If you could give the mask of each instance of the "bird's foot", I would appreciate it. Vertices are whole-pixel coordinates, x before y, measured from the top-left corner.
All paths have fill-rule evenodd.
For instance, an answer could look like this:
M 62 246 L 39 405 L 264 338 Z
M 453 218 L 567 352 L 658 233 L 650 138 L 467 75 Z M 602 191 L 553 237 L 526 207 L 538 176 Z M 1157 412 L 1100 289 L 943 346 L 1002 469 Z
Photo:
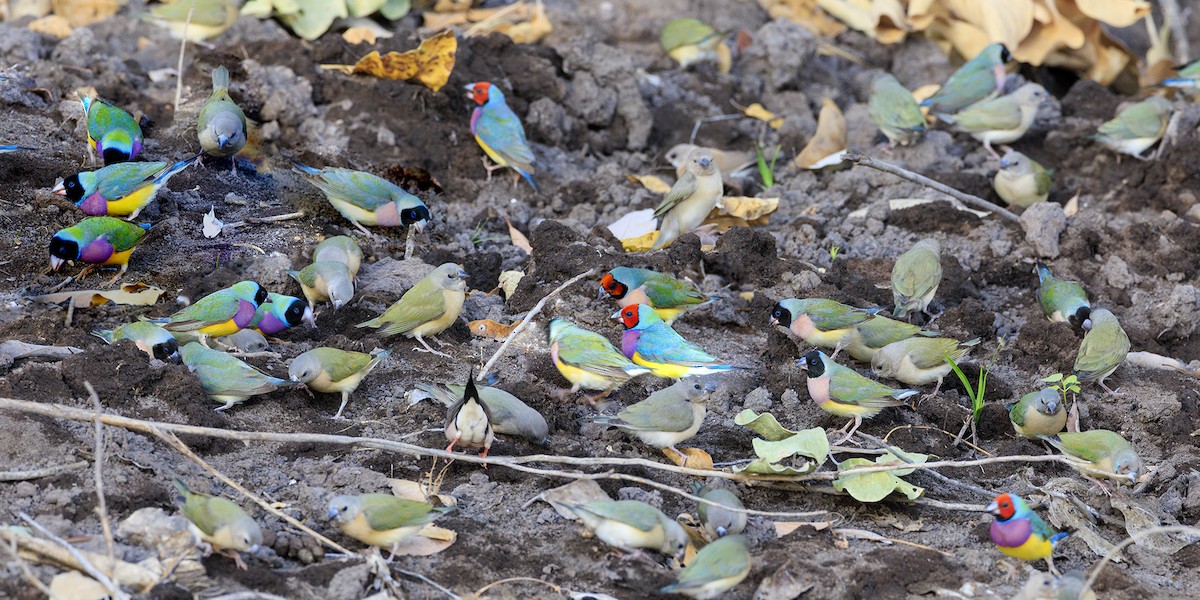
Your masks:
M 441 357 L 448 358 L 453 358 L 449 354 L 435 350 L 432 348 L 426 345 L 425 348 L 415 347 L 414 346 L 413 351 L 433 354 Z
M 237 568 L 244 571 L 248 570 L 248 566 L 241 557 L 240 553 L 235 550 L 227 549 L 221 553 L 233 559 Z

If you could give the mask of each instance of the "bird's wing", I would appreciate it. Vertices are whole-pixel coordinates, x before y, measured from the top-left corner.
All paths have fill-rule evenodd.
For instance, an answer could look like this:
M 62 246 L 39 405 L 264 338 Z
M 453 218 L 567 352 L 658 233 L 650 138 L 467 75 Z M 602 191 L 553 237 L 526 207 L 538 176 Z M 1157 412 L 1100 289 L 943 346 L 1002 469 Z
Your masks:
M 695 192 L 697 185 L 697 180 L 693 172 L 687 171 L 676 182 L 657 207 L 653 215 L 656 218 L 660 218 L 666 215 L 675 206 L 689 197 Z

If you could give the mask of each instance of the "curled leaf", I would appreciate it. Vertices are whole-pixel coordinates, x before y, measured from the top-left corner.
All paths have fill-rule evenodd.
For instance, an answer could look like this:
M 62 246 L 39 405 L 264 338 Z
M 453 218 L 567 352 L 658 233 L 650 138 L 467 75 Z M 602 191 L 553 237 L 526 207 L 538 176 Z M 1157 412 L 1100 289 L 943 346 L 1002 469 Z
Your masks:
M 640 184 L 648 190 L 657 194 L 665 194 L 669 192 L 672 186 L 659 176 L 653 175 L 626 175 L 631 182 Z
M 663 448 L 662 453 L 675 464 L 679 466 L 685 466 L 688 468 L 710 470 L 714 469 L 712 457 L 706 451 L 696 448 L 686 448 L 680 449 L 681 454 L 670 448 Z
M 526 236 L 515 227 L 507 216 L 503 216 L 507 225 L 513 245 L 521 249 L 527 254 L 532 254 L 532 248 L 530 242 Z
M 910 473 L 915 469 L 900 469 L 895 471 L 887 471 L 842 475 L 833 481 L 833 486 L 836 490 L 845 492 L 861 502 L 878 502 L 894 492 L 898 492 L 911 499 L 915 499 L 923 495 L 924 489 L 913 485 L 899 478 Z M 873 461 L 863 458 L 852 458 L 837 464 L 839 473 L 858 467 L 891 464 L 899 462 L 895 455 L 887 453 Z M 922 463 L 927 459 L 925 455 L 901 452 L 906 458 L 915 463 Z
M 488 319 L 469 321 L 468 327 L 472 335 L 490 339 L 504 339 L 523 321 L 519 320 L 511 324 L 504 324 Z
M 506 298 L 510 298 L 515 292 L 520 280 L 524 277 L 524 273 L 520 271 L 503 271 L 499 277 L 499 285 Z
M 752 443 L 757 459 L 747 464 L 734 467 L 735 472 L 765 475 L 800 475 L 814 471 L 828 458 L 829 446 L 824 430 L 820 428 L 813 428 L 795 432 L 782 427 L 774 416 L 769 413 L 758 415 L 751 410 L 744 410 L 735 417 L 736 424 L 745 426 L 767 439 L 754 439 Z M 797 457 L 803 457 L 803 463 L 793 464 Z
M 782 427 L 772 413 L 764 413 L 760 415 L 747 408 L 735 416 L 734 423 L 740 426 L 744 426 L 750 429 L 760 436 L 770 441 L 780 441 L 798 433 L 798 432 Z
M 359 59 L 355 65 L 320 65 L 326 69 L 337 70 L 347 74 L 365 74 L 383 79 L 411 81 L 415 80 L 435 92 L 439 91 L 447 82 L 455 65 L 458 43 L 453 31 L 447 30 L 422 41 L 418 48 L 401 53 L 393 51 L 382 56 L 378 51 L 373 51 Z
M 205 238 L 214 238 L 220 234 L 225 224 L 215 216 L 215 206 L 210 206 L 210 211 L 204 215 L 203 220 L 202 232 Z
M 847 133 L 845 119 L 842 112 L 832 100 L 825 98 L 819 114 L 817 129 L 810 141 L 795 159 L 796 166 L 806 169 L 818 169 L 828 165 L 828 159 L 845 151 L 847 146 Z M 841 162 L 839 158 L 836 162 Z
M 777 210 L 780 202 L 780 198 L 760 198 L 740 196 L 729 196 L 721 199 L 720 203 L 722 213 L 743 219 L 753 224 L 761 218 L 764 225 L 766 217 Z
M 772 112 L 768 110 L 760 103 L 754 103 L 741 109 L 746 116 L 766 122 L 771 129 L 779 129 L 783 124 L 784 118 L 776 115 Z

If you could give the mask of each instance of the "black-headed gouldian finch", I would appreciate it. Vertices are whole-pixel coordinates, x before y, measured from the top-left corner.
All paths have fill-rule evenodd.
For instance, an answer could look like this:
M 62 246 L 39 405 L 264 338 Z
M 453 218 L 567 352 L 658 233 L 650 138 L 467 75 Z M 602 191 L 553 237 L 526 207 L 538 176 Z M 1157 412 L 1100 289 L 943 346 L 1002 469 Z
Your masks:
M 1043 389 L 1023 395 L 1018 402 L 1012 405 L 1009 411 L 1010 420 L 1017 434 L 1034 439 L 1040 435 L 1053 436 L 1064 430 L 1067 420 L 1067 412 L 1062 398 L 1058 390 L 1050 388 Z
M 119 326 L 112 330 L 97 330 L 92 333 L 110 345 L 120 340 L 129 340 L 134 342 L 138 349 L 147 354 L 150 358 L 178 363 L 180 359 L 178 342 L 170 333 L 155 323 L 143 321 L 137 321 Z
M 223 66 L 219 66 L 212 71 L 212 92 L 199 113 L 197 131 L 200 143 L 204 153 L 216 157 L 226 157 L 234 155 L 241 151 L 247 140 L 247 123 L 244 113 L 230 97 L 228 91 L 230 80 L 229 71 Z
M 1116 317 L 1106 309 L 1099 308 L 1091 311 L 1090 318 L 1092 325 L 1086 334 L 1080 346 L 1074 366 L 1074 373 L 1081 383 L 1095 381 L 1109 393 L 1114 393 L 1103 382 L 1125 360 L 1131 347 L 1129 339 Z
M 911 92 L 906 88 L 891 74 L 885 73 L 879 75 L 873 80 L 868 105 L 869 116 L 884 134 L 891 146 L 912 144 L 923 135 L 927 126 L 925 118 Z
M 1000 167 L 993 179 L 993 186 L 998 196 L 1008 204 L 1025 208 L 1035 203 L 1047 201 L 1052 185 L 1050 172 L 1038 162 L 1015 150 L 1008 150 L 1001 159 Z
M 143 134 L 137 121 L 126 111 L 102 100 L 83 96 L 81 99 L 86 117 L 89 153 L 94 152 L 103 158 L 106 165 L 129 161 L 137 157 L 143 147 Z
M 683 456 L 675 446 L 694 436 L 699 430 L 707 413 L 706 401 L 713 390 L 713 385 L 695 377 L 686 377 L 663 389 L 653 393 L 647 399 L 624 408 L 615 416 L 593 416 L 594 422 L 619 428 L 629 432 L 644 443 L 657 449 L 668 448 Z
M 1057 439 L 1047 436 L 1038 436 L 1066 454 L 1085 461 L 1090 468 L 1099 471 L 1104 475 L 1080 470 L 1087 477 L 1105 477 L 1129 484 L 1136 483 L 1143 471 L 1143 463 L 1130 442 L 1114 431 L 1102 429 L 1080 432 L 1059 432 Z
M 336 311 L 353 300 L 354 290 L 354 278 L 346 264 L 336 261 L 318 261 L 310 264 L 298 271 L 290 270 L 286 272 L 301 285 L 302 291 L 311 308 L 320 302 L 330 302 Z
M 1039 262 L 1035 268 L 1040 282 L 1037 291 L 1037 298 L 1044 313 L 1051 322 L 1067 322 L 1075 327 L 1086 330 L 1092 327 L 1090 302 L 1083 287 L 1077 282 L 1054 277 L 1048 267 Z
M 702 525 L 710 540 L 742 533 L 746 527 L 749 520 L 743 504 L 735 493 L 727 489 L 720 487 L 705 486 L 699 483 L 692 483 L 692 493 L 709 501 L 717 502 L 721 506 L 716 506 L 701 502 L 697 506 L 698 516 Z
M 566 505 L 597 538 L 609 545 L 624 551 L 633 553 L 640 549 L 654 550 L 681 560 L 688 544 L 687 534 L 677 522 L 649 504 L 639 501 L 623 500 L 619 501 L 599 501 L 582 504 L 570 504 Z
M 245 328 L 257 330 L 260 334 L 274 336 L 303 322 L 315 326 L 312 308 L 304 301 L 298 298 L 275 293 L 270 293 L 266 302 L 262 303 L 257 309 L 254 317 Z
M 150 224 L 138 225 L 116 218 L 103 216 L 86 218 L 74 226 L 60 230 L 52 238 L 49 245 L 50 263 L 51 270 L 56 272 L 68 261 L 78 261 L 97 266 L 116 266 L 120 268 L 118 274 L 108 283 L 110 284 L 127 271 L 130 257 L 135 248 L 144 240 Z
M 536 159 L 527 141 L 524 128 L 520 120 L 507 104 L 503 93 L 500 88 L 488 82 L 476 82 L 465 85 L 467 98 L 476 104 L 470 118 L 470 130 L 485 153 L 484 164 L 489 180 L 494 169 L 508 167 L 514 170 L 514 188 L 517 182 L 517 175 L 526 179 L 536 192 L 541 192 L 533 176 Z M 495 166 L 488 165 L 487 158 L 495 162 Z
M 656 208 L 653 216 L 657 219 L 662 219 L 651 250 L 657 250 L 667 247 L 679 237 L 699 227 L 721 198 L 723 193 L 723 185 L 720 172 L 715 163 L 712 156 L 706 149 L 701 148 L 694 151 L 688 156 L 685 167 L 685 172 L 675 183 Z
M 1040 105 L 1048 96 L 1047 90 L 1035 83 L 1028 83 L 1009 94 L 977 103 L 966 108 L 954 115 L 954 124 L 958 130 L 967 133 L 984 144 L 986 150 L 996 159 L 1000 159 L 999 154 L 992 148 L 992 144 L 1006 144 L 1014 142 L 1022 138 L 1035 121 Z
M 548 325 L 548 338 L 552 360 L 558 370 L 573 386 L 565 393 L 574 393 L 582 389 L 601 392 L 586 399 L 592 405 L 634 377 L 652 372 L 647 368 L 636 365 L 626 356 L 616 350 L 607 338 L 599 334 L 586 330 L 563 318 L 553 318 Z
M 854 326 L 872 318 L 879 309 L 861 309 L 828 299 L 814 298 L 802 299 L 788 298 L 780 301 L 773 307 L 769 324 L 786 328 L 789 333 L 798 337 L 808 344 L 831 349 L 837 349 L 844 338 Z
M 231 335 L 251 324 L 257 312 L 258 307 L 269 298 L 268 292 L 257 282 L 246 280 L 224 289 L 211 293 L 185 308 L 164 319 L 150 319 L 174 334 L 189 332 L 208 337 L 222 337 Z
M 338 527 L 345 534 L 368 545 L 389 549 L 393 556 L 398 546 L 417 535 L 427 525 L 446 513 L 452 511 L 455 507 L 437 507 L 428 503 L 405 499 L 387 494 L 339 495 L 330 501 L 327 518 L 336 521 Z
M 346 265 L 352 277 L 356 277 L 362 262 L 363 254 L 362 249 L 354 239 L 348 236 L 341 235 L 328 238 L 317 245 L 312 254 L 312 263 L 327 261 L 341 262 Z
M 652 307 L 667 324 L 671 324 L 683 313 L 708 303 L 710 299 L 692 285 L 669 276 L 652 270 L 626 267 L 617 267 L 605 274 L 600 281 L 601 293 L 606 293 L 617 302 L 619 307 L 623 308 L 631 305 L 646 304 Z
M 420 199 L 387 180 L 369 173 L 343 168 L 328 167 L 319 169 L 295 162 L 293 170 L 322 191 L 334 208 L 368 237 L 374 236 L 365 226 L 416 228 L 419 232 L 430 220 L 430 211 Z
M 547 441 L 549 430 L 548 424 L 542 415 L 515 396 L 499 388 L 477 385 L 476 390 L 480 399 L 487 406 L 494 432 L 498 434 L 517 436 L 543 446 Z M 413 397 L 414 401 L 429 397 L 449 407 L 464 397 L 466 389 L 462 384 L 445 384 L 435 385 L 416 383 L 415 388 L 419 394 Z
M 919 104 L 929 108 L 930 112 L 944 119 L 946 115 L 952 115 L 973 104 L 997 95 L 1003 88 L 1006 75 L 1005 64 L 1012 58 L 1004 44 L 996 43 L 988 46 L 957 70 L 932 96 Z
M 1165 133 L 1174 109 L 1170 101 L 1158 96 L 1154 96 L 1127 107 L 1120 111 L 1113 119 L 1102 124 L 1094 138 L 1113 151 L 1143 159 L 1142 153 L 1161 140 Z
M 482 400 L 474 383 L 473 369 L 465 385 L 463 396 L 448 409 L 444 431 L 449 444 L 446 448 L 446 452 L 451 452 L 456 445 L 466 448 L 482 448 L 481 457 L 486 457 L 494 438 L 494 431 L 489 407 Z
M 990 537 L 1000 551 L 1006 555 L 1026 561 L 1045 559 L 1053 572 L 1052 552 L 1055 546 L 1068 535 L 1065 531 L 1057 533 L 1047 524 L 1017 494 L 1000 494 L 985 509 L 995 517 L 990 527 Z
M 289 378 L 293 381 L 304 385 L 313 390 L 324 393 L 341 393 L 341 403 L 334 418 L 340 418 L 348 402 L 350 395 L 355 391 L 362 381 L 390 352 L 385 350 L 374 355 L 325 347 L 320 347 L 305 352 L 293 359 L 289 364 Z
M 181 350 L 182 361 L 200 382 L 202 387 L 212 400 L 222 404 L 216 411 L 224 411 L 247 400 L 252 396 L 269 393 L 282 388 L 294 387 L 296 383 L 267 375 L 239 359 L 224 352 L 210 349 L 197 342 L 188 342 Z
M 937 240 L 930 238 L 919 240 L 913 247 L 897 258 L 892 270 L 892 289 L 895 306 L 893 316 L 903 317 L 912 312 L 927 313 L 928 306 L 934 297 L 942 278 L 943 272 L 940 262 L 940 245 Z
M 821 351 L 813 349 L 797 363 L 808 372 L 807 387 L 811 397 L 822 409 L 834 415 L 853 418 L 843 430 L 850 428 L 847 434 L 833 445 L 839 444 L 850 438 L 861 424 L 863 419 L 873 417 L 887 407 L 904 405 L 903 400 L 917 394 L 917 390 L 905 389 L 895 389 L 865 377 L 853 370 L 836 363 Z
M 170 178 L 196 162 L 195 157 L 171 164 L 160 162 L 129 162 L 113 164 L 91 172 L 81 172 L 62 179 L 52 190 L 55 195 L 63 196 L 72 201 L 86 214 L 96 216 L 123 216 L 130 220 L 136 218 L 139 213 L 154 200 L 158 191 L 167 184 Z
M 740 535 L 730 535 L 717 540 L 703 547 L 689 563 L 676 575 L 676 582 L 662 588 L 660 592 L 685 595 L 698 600 L 713 600 L 723 597 L 725 593 L 737 586 L 748 576 L 752 566 L 752 558 L 748 549 L 746 539 Z
M 191 525 L 195 534 L 204 542 L 210 545 L 212 549 L 230 556 L 241 570 L 248 569 L 240 556 L 240 552 L 253 552 L 263 541 L 262 533 L 258 524 L 239 506 L 228 499 L 206 495 L 192 491 L 181 481 L 177 479 L 173 482 L 183 502 L 181 511 Z
M 703 62 L 717 63 L 719 59 L 718 49 L 723 43 L 725 36 L 706 23 L 694 18 L 680 18 L 671 21 L 664 25 L 660 33 L 660 43 L 664 51 L 683 68 Z
M 640 304 L 625 307 L 612 316 L 619 319 L 625 327 L 622 337 L 622 353 L 636 364 L 650 369 L 652 373 L 660 377 L 678 379 L 689 376 L 710 374 L 729 370 L 736 367 L 721 362 L 684 338 L 663 321 L 649 305 Z
M 407 291 L 381 315 L 375 319 L 355 325 L 360 328 L 365 327 L 380 329 L 384 335 L 402 334 L 410 339 L 415 338 L 425 349 L 415 349 L 445 357 L 449 356 L 430 347 L 423 338 L 441 333 L 453 325 L 459 316 L 466 296 L 466 273 L 461 266 L 453 263 L 444 263 Z
M 957 365 L 970 349 L 968 345 L 962 345 L 956 340 L 947 338 L 912 337 L 907 339 L 891 343 L 876 352 L 871 361 L 872 370 L 878 376 L 891 378 L 911 386 L 922 386 L 936 381 L 937 385 L 931 394 L 936 396 L 944 377 L 952 371 L 951 360 Z

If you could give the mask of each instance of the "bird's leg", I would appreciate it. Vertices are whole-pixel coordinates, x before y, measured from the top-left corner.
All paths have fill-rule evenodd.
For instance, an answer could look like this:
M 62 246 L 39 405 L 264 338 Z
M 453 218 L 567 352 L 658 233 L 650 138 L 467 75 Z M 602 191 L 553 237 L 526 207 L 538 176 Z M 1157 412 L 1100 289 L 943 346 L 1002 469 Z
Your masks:
M 351 222 L 356 228 L 370 239 L 375 240 L 376 236 L 360 223 L 356 221 L 351 220 Z
M 988 152 L 994 159 L 998 161 L 1002 158 L 992 147 L 989 141 L 984 141 L 985 148 Z
M 504 167 L 500 165 L 496 164 L 492 164 L 486 154 L 482 157 L 482 161 L 486 171 L 487 171 L 487 182 L 491 180 L 493 171 Z
M 854 434 L 862 423 L 862 418 L 859 416 L 855 416 L 855 418 L 844 427 L 838 431 L 839 433 L 846 430 L 849 426 L 849 432 L 845 434 L 842 438 L 837 441 L 830 444 L 834 446 L 840 445 L 851 439 Z M 853 427 L 850 427 L 852 423 Z
M 416 339 L 425 349 L 417 348 L 412 349 L 415 351 L 432 353 L 432 354 L 447 358 L 452 358 L 450 355 L 439 351 L 435 350 L 426 343 L 421 336 L 416 336 L 415 340 Z
M 673 445 L 667 447 L 674 452 L 682 458 L 680 466 L 686 468 L 688 460 L 688 456 L 682 452 L 677 448 Z
M 454 446 L 461 438 L 461 433 L 455 436 L 455 437 L 449 444 L 445 449 L 446 452 L 452 452 Z
M 112 285 L 126 273 L 127 269 L 127 265 L 122 265 L 119 271 L 111 278 L 102 285 L 103 288 L 106 288 Z
M 1061 577 L 1061 573 L 1057 569 L 1054 564 L 1052 555 L 1045 558 L 1050 573 L 1055 577 Z
M 1105 377 L 1098 380 L 1098 384 L 1111 396 L 1118 396 L 1117 392 L 1107 386 L 1104 382 Z
M 516 190 L 519 184 L 520 177 L 520 173 L 514 169 L 513 178 L 513 189 Z
M 345 408 L 348 403 L 349 395 L 347 392 L 343 391 L 342 394 L 342 401 L 338 411 L 336 413 L 333 418 L 338 419 L 342 418 L 342 414 Z
M 248 567 L 241 557 L 239 552 L 233 549 L 225 549 L 221 553 L 233 559 L 238 569 L 243 570 L 248 570 Z
M 399 545 L 398 543 L 391 546 L 388 558 L 384 562 L 388 564 L 392 563 L 396 556 L 396 552 L 397 552 Z
M 830 361 L 834 360 L 841 351 L 846 348 L 847 345 L 844 340 L 846 336 L 843 336 L 843 338 L 837 342 L 830 357 Z

